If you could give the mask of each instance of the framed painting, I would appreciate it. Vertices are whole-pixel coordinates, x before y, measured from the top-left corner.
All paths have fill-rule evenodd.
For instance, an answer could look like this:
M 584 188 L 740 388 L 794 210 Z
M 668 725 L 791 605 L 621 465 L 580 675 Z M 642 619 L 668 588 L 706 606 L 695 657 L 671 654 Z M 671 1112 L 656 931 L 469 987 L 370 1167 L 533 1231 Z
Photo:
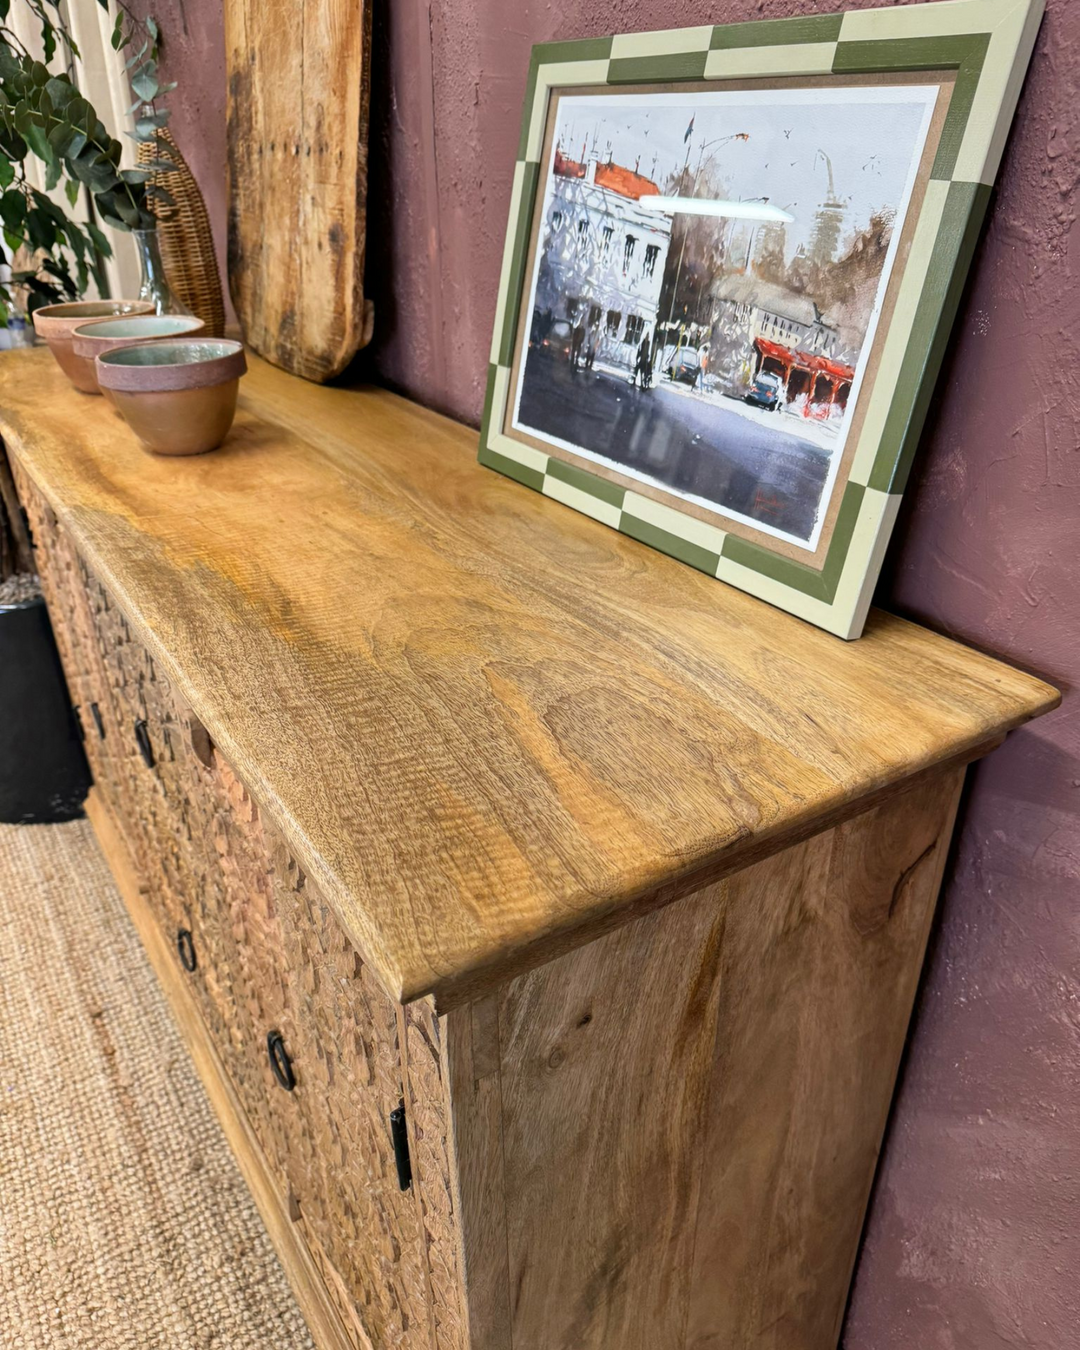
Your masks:
M 936 3 L 541 45 L 533 50 L 503 265 L 481 439 L 480 462 L 637 539 L 848 639 L 862 631 L 1042 15 L 1043 0 L 952 0 Z

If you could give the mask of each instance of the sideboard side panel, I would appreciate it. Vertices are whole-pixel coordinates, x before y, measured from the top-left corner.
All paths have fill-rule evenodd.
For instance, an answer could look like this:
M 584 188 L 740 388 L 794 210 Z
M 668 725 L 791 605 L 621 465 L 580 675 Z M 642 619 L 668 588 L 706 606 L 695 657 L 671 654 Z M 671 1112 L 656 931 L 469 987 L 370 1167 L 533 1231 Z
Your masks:
M 685 1348 L 698 1350 L 835 1350 L 859 1242 L 946 860 L 965 771 L 958 767 L 734 878 L 722 962 L 719 1022 L 705 1149 L 707 1158 L 695 1246 L 695 1267 Z
M 493 996 L 440 1018 L 442 1071 L 450 1100 L 445 1132 L 459 1226 L 470 1350 L 826 1350 L 834 1350 L 965 772 L 955 767 L 824 833 L 512 981 Z

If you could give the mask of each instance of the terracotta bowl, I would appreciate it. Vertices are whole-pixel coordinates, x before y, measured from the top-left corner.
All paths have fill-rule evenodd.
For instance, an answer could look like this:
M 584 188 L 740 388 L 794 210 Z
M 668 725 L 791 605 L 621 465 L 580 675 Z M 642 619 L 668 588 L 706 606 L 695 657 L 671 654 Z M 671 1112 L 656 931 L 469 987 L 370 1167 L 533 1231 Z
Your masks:
M 111 391 L 115 405 L 133 431 L 148 449 L 164 455 L 188 455 L 202 453 L 220 445 L 229 431 L 235 414 L 239 380 L 247 369 L 242 343 L 223 339 L 183 338 L 127 346 L 96 357 L 96 372 L 100 387 Z
M 129 317 L 97 319 L 79 326 L 73 330 L 72 345 L 75 356 L 89 363 L 92 377 L 97 388 L 97 380 L 94 362 L 96 356 L 124 347 L 154 341 L 197 335 L 206 327 L 203 321 L 193 316 L 150 314 Z M 105 393 L 111 402 L 111 391 L 98 391 Z
M 76 388 L 85 393 L 99 393 L 92 364 L 73 352 L 73 330 L 93 319 L 154 313 L 154 304 L 148 301 L 116 300 L 59 303 L 43 307 L 33 313 L 33 322 L 36 333 L 45 340 L 58 363 Z

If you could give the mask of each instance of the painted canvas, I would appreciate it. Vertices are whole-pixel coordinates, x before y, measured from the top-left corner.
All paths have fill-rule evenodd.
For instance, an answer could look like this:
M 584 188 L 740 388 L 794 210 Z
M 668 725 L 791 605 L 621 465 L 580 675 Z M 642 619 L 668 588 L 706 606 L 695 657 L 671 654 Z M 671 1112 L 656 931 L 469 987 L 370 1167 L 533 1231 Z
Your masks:
M 592 95 L 560 98 L 544 172 L 544 194 L 528 304 L 529 334 L 517 381 L 514 427 L 590 462 L 810 551 L 816 548 L 839 469 L 939 93 L 938 84 L 892 86 Z
M 537 45 L 532 54 L 512 193 L 479 449 L 480 462 L 636 540 L 848 639 L 860 636 L 920 438 L 1042 15 L 1044 0 L 947 0 Z

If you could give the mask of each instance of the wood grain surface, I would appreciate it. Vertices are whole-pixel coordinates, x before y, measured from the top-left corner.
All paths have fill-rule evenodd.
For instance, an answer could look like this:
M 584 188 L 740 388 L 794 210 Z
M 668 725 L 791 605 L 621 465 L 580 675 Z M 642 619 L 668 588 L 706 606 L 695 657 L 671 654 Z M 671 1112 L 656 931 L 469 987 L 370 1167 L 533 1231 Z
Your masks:
M 439 1010 L 854 813 L 933 766 L 970 757 L 1060 698 L 1047 684 L 894 617 L 874 612 L 863 640 L 847 645 L 476 465 L 474 433 L 383 391 L 318 388 L 253 360 L 235 428 L 222 451 L 182 461 L 148 456 L 107 406 L 72 391 L 46 351 L 8 352 L 0 362 L 0 431 L 14 460 L 34 480 L 134 629 L 335 912 L 346 933 L 391 996 L 406 1002 L 433 993 Z
M 499 993 L 441 1019 L 443 1073 L 450 1087 L 449 1141 L 457 1177 L 470 1350 L 834 1350 L 963 778 L 954 768 L 860 816 L 512 981 Z M 419 1184 L 437 1189 L 424 1171 Z
M 232 297 L 249 346 L 275 364 L 309 380 L 323 381 L 339 373 L 371 334 L 362 291 L 365 237 L 371 14 L 371 0 L 224 0 L 228 84 L 229 278 Z

